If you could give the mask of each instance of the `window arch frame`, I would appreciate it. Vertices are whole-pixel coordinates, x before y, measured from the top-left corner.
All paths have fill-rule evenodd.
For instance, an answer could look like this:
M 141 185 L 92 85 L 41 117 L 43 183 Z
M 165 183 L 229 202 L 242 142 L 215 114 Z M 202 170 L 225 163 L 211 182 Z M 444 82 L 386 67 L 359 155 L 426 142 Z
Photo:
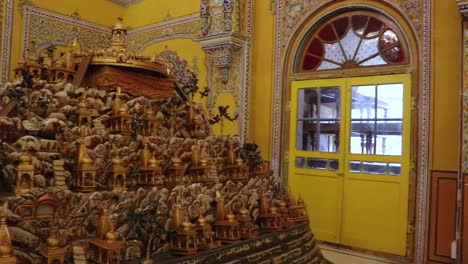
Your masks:
M 317 74 L 320 76 L 343 76 L 346 71 L 346 76 L 353 77 L 380 74 L 403 73 L 408 72 L 409 68 L 413 68 L 413 55 L 409 45 L 409 41 L 403 31 L 394 21 L 391 17 L 377 10 L 357 7 L 353 9 L 344 9 L 333 12 L 323 17 L 307 30 L 300 41 L 293 56 L 290 75 L 295 79 L 302 79 L 300 75 L 308 75 L 312 76 Z M 348 16 L 350 17 L 356 15 L 362 15 L 377 19 L 385 24 L 387 29 L 391 29 L 397 36 L 404 53 L 404 61 L 401 63 L 364 66 L 360 66 L 348 68 L 341 67 L 333 69 L 322 69 L 304 70 L 301 65 L 306 55 L 307 49 L 312 41 L 320 32 L 323 28 L 341 18 Z M 379 38 L 387 30 L 383 29 L 379 34 Z M 353 29 L 350 23 L 346 32 Z

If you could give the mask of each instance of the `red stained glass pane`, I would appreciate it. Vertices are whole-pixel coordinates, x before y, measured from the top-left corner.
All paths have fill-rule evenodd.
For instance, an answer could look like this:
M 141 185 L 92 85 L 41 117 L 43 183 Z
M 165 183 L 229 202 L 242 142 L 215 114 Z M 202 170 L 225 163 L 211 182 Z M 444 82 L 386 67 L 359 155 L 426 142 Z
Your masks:
M 331 24 L 329 24 L 323 28 L 319 33 L 319 36 L 323 41 L 330 42 L 336 41 L 337 39 L 332 27 Z
M 320 64 L 321 60 L 321 59 L 324 55 L 324 48 L 322 43 L 318 38 L 314 38 L 309 45 L 306 51 L 306 52 L 302 66 L 303 70 L 312 70 L 316 68 Z
M 369 18 L 368 16 L 358 15 L 354 15 L 356 16 L 352 16 L 351 21 L 352 25 L 352 29 L 360 36 L 363 36 L 364 34 L 365 28 L 367 24 L 367 22 Z
M 400 44 L 397 46 L 392 48 L 382 53 L 382 55 L 387 61 L 391 63 L 400 64 L 404 62 L 405 61 L 405 57 L 404 52 Z
M 314 38 L 309 45 L 309 46 L 307 49 L 307 53 L 312 54 L 313 54 L 319 57 L 323 57 L 324 53 L 324 48 L 322 43 L 318 38 Z
M 315 70 L 319 65 L 321 61 L 321 59 L 313 56 L 307 55 L 304 58 L 303 64 L 302 66 L 303 70 L 309 71 L 310 70 Z
M 339 39 L 340 39 L 347 33 L 349 24 L 349 20 L 348 17 L 344 17 L 339 19 L 338 19 L 333 22 L 333 26 L 334 26 Z
M 377 37 L 380 33 L 384 25 L 381 21 L 376 19 L 376 18 L 371 17 L 365 30 L 364 37 L 369 38 L 373 38 Z

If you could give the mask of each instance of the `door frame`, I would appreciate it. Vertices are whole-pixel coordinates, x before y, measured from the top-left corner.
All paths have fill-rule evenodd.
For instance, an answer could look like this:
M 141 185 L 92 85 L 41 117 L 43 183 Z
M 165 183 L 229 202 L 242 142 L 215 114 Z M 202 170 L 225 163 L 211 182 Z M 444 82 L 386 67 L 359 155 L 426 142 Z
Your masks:
M 289 150 L 289 131 L 290 119 L 286 110 L 291 97 L 291 82 L 298 80 L 369 76 L 407 73 L 411 75 L 411 91 L 412 101 L 411 124 L 411 140 L 410 155 L 413 169 L 409 179 L 408 228 L 406 255 L 408 259 L 412 259 L 421 264 L 424 258 L 425 245 L 426 198 L 428 167 L 429 123 L 428 119 L 429 111 L 429 78 L 428 69 L 430 65 L 428 61 L 429 55 L 425 56 L 429 49 L 416 37 L 418 33 L 413 29 L 412 24 L 401 11 L 389 3 L 366 0 L 346 0 L 329 4 L 324 4 L 311 10 L 302 22 L 295 29 L 290 38 L 286 40 L 284 55 L 279 55 L 277 83 L 279 87 L 277 93 L 279 106 L 273 103 L 273 112 L 280 108 L 278 121 L 274 115 L 273 125 L 279 141 L 274 147 L 272 155 L 273 164 L 277 161 L 278 165 L 272 164 L 275 171 L 281 175 L 283 183 L 287 183 L 288 166 L 284 159 L 285 151 Z M 325 19 L 349 10 L 350 6 L 357 10 L 366 10 L 385 15 L 399 27 L 406 41 L 409 57 L 409 63 L 405 65 L 374 67 L 362 69 L 356 69 L 310 72 L 306 73 L 294 73 L 294 67 L 297 53 L 304 38 Z M 429 12 L 431 3 L 425 4 L 424 8 Z M 424 37 L 428 40 L 430 36 L 428 32 Z M 281 42 L 281 35 L 277 39 L 277 44 Z M 416 165 L 416 157 L 419 157 Z M 275 144 L 275 133 L 273 139 Z

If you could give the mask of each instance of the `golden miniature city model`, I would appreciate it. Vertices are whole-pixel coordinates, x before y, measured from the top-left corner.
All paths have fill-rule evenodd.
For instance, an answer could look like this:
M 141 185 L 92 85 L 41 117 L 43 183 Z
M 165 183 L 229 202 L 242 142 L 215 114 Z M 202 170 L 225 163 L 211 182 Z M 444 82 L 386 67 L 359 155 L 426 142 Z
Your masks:
M 27 263 L 82 263 L 87 260 L 97 263 L 171 263 L 181 257 L 187 263 L 200 261 L 221 263 L 236 259 L 241 262 L 253 256 L 268 257 L 289 261 L 291 252 L 295 252 L 295 260 L 305 264 L 313 260 L 324 261 L 311 238 L 305 206 L 302 200 L 295 200 L 280 183 L 280 178 L 273 175 L 265 161 L 236 136 L 216 136 L 211 133 L 207 116 L 202 107 L 188 97 L 163 64 L 127 53 L 124 44 L 126 31 L 119 23 L 112 31 L 111 45 L 106 51 L 74 54 L 70 52 L 52 65 L 53 58 L 37 58 L 34 51 L 15 68 L 16 80 L 5 84 L 0 89 L 8 107 L 0 118 L 2 122 L 1 145 L 2 182 L 0 186 L 3 200 L 7 200 L 0 212 L 0 264 Z M 144 71 L 149 77 L 143 81 L 151 86 L 150 91 L 138 83 L 113 86 L 120 80 L 100 78 L 116 71 L 126 74 L 136 74 Z M 269 250 L 274 247 L 282 248 L 272 255 Z M 95 71 L 86 71 L 91 65 Z

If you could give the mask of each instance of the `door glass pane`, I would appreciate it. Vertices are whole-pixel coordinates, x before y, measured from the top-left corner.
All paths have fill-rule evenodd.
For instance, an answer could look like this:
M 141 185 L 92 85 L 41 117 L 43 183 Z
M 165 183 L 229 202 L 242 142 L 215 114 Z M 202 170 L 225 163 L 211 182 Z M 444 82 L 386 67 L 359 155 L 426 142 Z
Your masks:
M 328 152 L 337 152 L 339 144 L 338 140 L 340 131 L 340 90 L 336 87 L 326 87 L 322 88 L 307 88 L 298 90 L 298 95 L 296 141 L 296 149 L 301 150 Z
M 357 154 L 374 154 L 375 132 L 375 126 L 374 121 L 364 120 L 360 121 L 352 121 L 351 126 L 350 150 L 350 153 Z
M 398 83 L 394 84 L 368 85 L 352 86 L 351 112 L 350 154 L 402 155 L 402 131 L 403 109 L 403 84 Z
M 403 116 L 403 84 L 386 84 L 377 86 L 377 95 L 378 99 L 377 104 L 377 117 L 386 119 L 389 118 L 396 118 L 401 119 Z
M 401 155 L 402 147 L 402 125 L 401 121 L 377 121 L 377 126 L 376 149 L 376 154 L 381 155 Z
M 353 119 L 373 119 L 375 116 L 375 96 L 376 90 L 374 85 L 368 85 L 366 86 L 353 86 L 352 89 L 352 99 L 351 97 L 352 102 L 351 117 Z
M 362 171 L 363 173 L 376 174 L 386 174 L 386 169 L 387 165 L 386 163 L 376 162 L 363 162 L 362 165 Z

